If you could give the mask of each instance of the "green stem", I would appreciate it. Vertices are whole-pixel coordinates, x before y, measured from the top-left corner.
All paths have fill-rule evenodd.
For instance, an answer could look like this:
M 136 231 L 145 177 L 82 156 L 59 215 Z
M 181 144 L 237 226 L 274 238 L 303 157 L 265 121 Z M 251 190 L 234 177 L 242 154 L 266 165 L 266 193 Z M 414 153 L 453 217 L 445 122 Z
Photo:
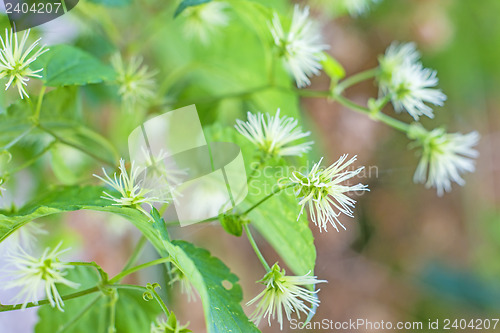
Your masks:
M 36 107 L 34 115 L 34 119 L 37 124 L 40 114 L 42 103 L 46 89 L 46 87 L 44 84 L 41 88 L 38 98 Z
M 336 88 L 337 93 L 341 93 L 346 89 L 356 84 L 374 77 L 379 73 L 379 69 L 377 66 L 376 68 L 370 69 L 353 75 L 340 82 L 336 87 L 335 90 Z
M 115 333 L 116 331 L 115 323 L 116 319 L 116 304 L 118 300 L 117 290 L 114 290 L 114 291 L 110 296 L 111 299 L 109 304 L 110 310 L 110 318 L 108 329 L 108 333 Z
M 132 254 L 126 263 L 122 271 L 125 271 L 131 268 L 135 263 L 142 252 L 142 250 L 147 242 L 147 238 L 143 235 L 141 235 L 141 237 L 137 243 L 134 249 Z
M 48 145 L 40 152 L 34 156 L 29 160 L 21 165 L 11 170 L 7 171 L 4 175 L 6 177 L 16 173 L 34 163 L 42 156 L 54 146 L 57 141 L 53 141 Z
M 137 271 L 148 267 L 168 262 L 170 261 L 170 258 L 161 258 L 136 266 L 131 268 L 123 271 L 111 279 L 109 281 L 110 284 L 113 284 L 119 281 L 124 278 L 124 277 Z
M 340 95 L 335 95 L 334 99 L 341 104 L 353 110 L 364 114 L 369 116 L 373 119 L 384 123 L 396 129 L 406 133 L 408 132 L 410 125 L 379 112 L 374 114 L 367 108 L 357 104 L 354 102 Z
M 94 286 L 94 287 L 77 292 L 68 295 L 60 296 L 63 301 L 72 299 L 77 298 L 82 296 L 100 291 L 99 287 L 98 286 Z M 22 308 L 22 304 L 10 305 L 6 305 L 0 304 L 0 312 L 4 312 L 14 310 L 18 310 Z M 40 306 L 48 304 L 51 302 L 47 299 L 43 299 L 45 300 L 41 300 L 36 303 L 32 302 L 27 303 L 26 309 L 27 308 L 28 308 Z
M 93 262 L 68 262 L 65 264 L 73 266 L 82 266 L 95 268 L 99 274 L 100 277 L 102 282 L 105 284 L 108 282 L 108 275 L 97 263 Z
M 158 303 L 164 312 L 167 316 L 171 313 L 170 312 L 165 304 L 161 298 L 156 292 L 154 289 L 152 290 L 145 287 L 135 285 L 123 284 L 115 284 L 113 285 L 109 285 L 108 287 L 112 288 L 123 289 L 138 290 L 144 292 L 152 292 L 153 295 L 155 299 Z
M 67 141 L 55 133 L 38 123 L 37 127 L 41 130 L 47 133 L 53 137 L 55 139 L 64 144 L 79 150 L 98 161 L 107 165 L 112 166 L 114 167 L 115 165 L 104 159 L 98 156 L 92 152 L 76 144 Z
M 63 333 L 65 332 L 79 320 L 99 301 L 102 295 L 98 295 L 93 299 L 79 312 L 71 319 L 64 324 L 64 325 L 60 327 L 56 333 Z
M 259 249 L 249 229 L 248 223 L 244 223 L 243 226 L 244 229 L 248 239 L 252 247 L 258 258 L 267 272 L 270 272 L 271 270 L 270 266 L 268 264 Z
M 19 136 L 15 138 L 6 145 L 0 148 L 0 150 L 7 150 L 9 149 L 22 139 L 25 136 L 31 132 L 37 126 L 32 126 L 26 130 L 19 135 Z

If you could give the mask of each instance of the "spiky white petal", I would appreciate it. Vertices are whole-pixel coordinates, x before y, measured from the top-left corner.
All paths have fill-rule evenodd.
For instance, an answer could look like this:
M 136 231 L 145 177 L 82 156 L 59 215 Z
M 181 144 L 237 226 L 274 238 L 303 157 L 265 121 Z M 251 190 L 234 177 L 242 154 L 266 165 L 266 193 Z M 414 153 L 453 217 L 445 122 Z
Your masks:
M 30 301 L 38 304 L 37 297 L 40 290 L 44 290 L 46 297 L 52 307 L 56 307 L 63 312 L 64 303 L 57 289 L 56 284 L 63 284 L 71 288 L 78 288 L 80 284 L 70 281 L 64 277 L 67 273 L 65 270 L 70 267 L 66 264 L 59 261 L 59 256 L 70 249 L 60 250 L 61 242 L 52 250 L 46 248 L 41 257 L 37 258 L 29 254 L 20 247 L 17 248 L 16 253 L 11 253 L 6 256 L 10 266 L 12 266 L 12 270 L 8 274 L 12 279 L 5 284 L 3 288 L 12 288 L 21 287 L 21 289 L 14 299 L 14 302 L 20 302 L 23 310 Z
M 344 4 L 345 7 L 351 16 L 356 17 L 365 14 L 370 10 L 372 6 L 380 2 L 380 0 L 343 0 Z
M 410 130 L 409 137 L 416 140 L 417 145 L 421 147 L 422 151 L 422 155 L 414 175 L 414 183 L 424 183 L 427 188 L 433 187 L 437 189 L 437 193 L 440 197 L 446 192 L 451 191 L 451 184 L 454 182 L 462 186 L 466 183 L 461 174 L 475 171 L 475 159 L 479 155 L 478 151 L 473 148 L 479 142 L 480 136 L 476 131 L 467 134 L 453 133 L 446 133 L 443 129 L 439 128 L 428 132 L 418 125 L 413 125 Z
M 257 113 L 256 115 L 249 112 L 247 114 L 247 123 L 238 119 L 235 127 L 239 133 L 243 135 L 260 149 L 263 153 L 273 156 L 300 156 L 311 149 L 312 141 L 301 143 L 292 143 L 310 135 L 310 132 L 303 132 L 296 119 L 286 116 L 280 117 L 280 109 L 278 109 L 275 115 Z
M 104 191 L 105 196 L 102 196 L 102 198 L 114 201 L 113 205 L 127 206 L 135 206 L 145 204 L 152 206 L 153 203 L 158 202 L 167 202 L 165 200 L 150 196 L 151 189 L 143 187 L 144 178 L 139 176 L 144 176 L 144 168 L 136 167 L 134 161 L 132 161 L 130 173 L 127 171 L 124 159 L 120 159 L 120 165 L 119 167 L 120 173 L 119 177 L 115 172 L 112 179 L 107 173 L 104 168 L 102 168 L 105 178 L 94 174 L 94 176 L 110 186 L 120 194 L 119 198 Z
M 300 319 L 301 312 L 307 315 L 312 311 L 312 308 L 316 308 L 320 302 L 316 295 L 320 290 L 312 291 L 302 286 L 310 285 L 314 286 L 319 283 L 328 282 L 324 280 L 318 280 L 316 276 L 309 276 L 310 272 L 303 276 L 287 276 L 285 270 L 281 270 L 276 263 L 260 282 L 267 287 L 253 299 L 246 304 L 251 305 L 258 301 L 256 310 L 252 314 L 251 319 L 258 325 L 262 319 L 267 317 L 269 326 L 271 326 L 271 319 L 277 319 L 281 329 L 283 328 L 283 310 L 287 318 L 290 322 L 292 313 L 296 313 L 298 318 Z
M 44 69 L 33 70 L 29 67 L 39 56 L 48 51 L 47 47 L 43 46 L 34 51 L 41 39 L 37 40 L 29 46 L 27 46 L 27 42 L 30 32 L 30 30 L 25 31 L 20 41 L 19 42 L 17 34 L 12 30 L 5 29 L 5 39 L 0 36 L 0 41 L 2 45 L 2 49 L 0 51 L 0 79 L 5 77 L 9 78 L 6 84 L 6 90 L 12 85 L 16 85 L 21 98 L 27 97 L 30 98 L 25 88 L 30 78 L 41 78 L 40 72 Z
M 433 88 L 438 85 L 437 71 L 425 68 L 419 63 L 411 65 L 407 64 L 399 67 L 393 74 L 390 90 L 392 94 L 391 99 L 396 111 L 400 112 L 405 109 L 416 121 L 422 115 L 427 115 L 430 119 L 434 117 L 432 108 L 425 104 L 426 103 L 442 106 L 447 96 L 441 92 L 441 90 Z
M 356 160 L 356 156 L 347 161 L 348 154 L 344 154 L 337 161 L 325 169 L 320 169 L 321 160 L 315 164 L 308 174 L 304 175 L 299 172 L 294 172 L 290 180 L 294 187 L 295 194 L 299 200 L 299 204 L 301 208 L 298 218 L 302 215 L 305 207 L 307 206 L 312 221 L 322 230 L 327 231 L 328 222 L 338 231 L 337 223 L 345 230 L 345 226 L 339 221 L 338 216 L 342 213 L 353 218 L 353 209 L 356 201 L 345 194 L 349 192 L 360 191 L 369 191 L 366 185 L 359 183 L 356 185 L 342 185 L 342 183 L 358 175 L 365 167 L 361 167 L 355 170 L 346 170 Z
M 188 278 L 175 262 L 173 262 L 173 266 L 172 273 L 174 277 L 173 278 L 169 283 L 174 284 L 175 282 L 179 282 L 181 290 L 181 293 L 187 296 L 189 302 L 196 300 L 196 296 L 197 294 L 193 286 Z
M 393 73 L 403 66 L 410 66 L 419 62 L 420 56 L 415 43 L 411 42 L 407 43 L 393 42 L 386 50 L 385 54 L 379 57 L 380 73 L 378 79 L 381 95 L 389 94 L 391 85 Z
M 24 225 L 17 230 L 13 233 L 5 240 L 10 248 L 19 246 L 25 249 L 31 250 L 36 242 L 38 236 L 47 234 L 48 232 L 42 228 L 44 227 L 39 223 L 35 222 L 31 222 Z
M 186 8 L 183 12 L 183 16 L 185 17 L 184 28 L 184 32 L 187 37 L 192 39 L 196 38 L 204 44 L 209 44 L 212 35 L 217 32 L 217 30 L 227 26 L 229 23 L 229 16 L 226 11 L 229 6 L 226 2 L 213 1 L 207 3 Z
M 116 78 L 116 82 L 119 87 L 118 93 L 121 97 L 124 108 L 129 111 L 133 111 L 138 107 L 145 107 L 156 97 L 156 82 L 154 78 L 157 73 L 156 71 L 150 71 L 147 66 L 142 64 L 143 60 L 141 57 L 133 57 L 127 62 L 125 62 L 120 54 L 116 52 L 111 59 L 111 63 L 117 75 Z
M 321 42 L 321 33 L 319 28 L 316 23 L 309 19 L 309 6 L 302 9 L 297 5 L 295 5 L 290 28 L 285 31 L 282 22 L 277 13 L 274 13 L 270 28 L 275 44 L 279 49 L 280 55 L 287 70 L 294 78 L 299 88 L 310 85 L 309 76 L 318 75 L 322 67 L 320 63 L 323 57 L 322 52 L 329 47 Z

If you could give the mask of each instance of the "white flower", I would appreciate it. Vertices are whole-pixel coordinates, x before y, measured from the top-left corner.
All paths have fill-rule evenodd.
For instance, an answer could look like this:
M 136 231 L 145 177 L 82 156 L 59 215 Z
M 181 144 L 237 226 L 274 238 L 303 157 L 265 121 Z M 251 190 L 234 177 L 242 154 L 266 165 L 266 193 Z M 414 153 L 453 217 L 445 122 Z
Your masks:
M 130 173 L 127 172 L 124 159 L 120 159 L 120 164 L 119 168 L 120 172 L 119 176 L 115 173 L 112 179 L 107 173 L 104 168 L 102 169 L 106 179 L 94 174 L 94 176 L 110 186 L 115 190 L 119 192 L 120 196 L 118 197 L 111 195 L 105 191 L 102 193 L 106 194 L 102 198 L 114 201 L 113 205 L 128 206 L 135 207 L 142 204 L 146 204 L 152 206 L 153 203 L 158 202 L 165 202 L 165 200 L 149 196 L 151 189 L 145 188 L 143 186 L 144 177 L 138 178 L 141 176 L 145 176 L 143 167 L 135 167 L 135 163 L 132 161 Z
M 37 296 L 40 290 L 43 289 L 49 302 L 52 307 L 57 307 L 60 311 L 64 311 L 63 309 L 64 303 L 57 289 L 56 284 L 63 284 L 71 288 L 76 288 L 80 285 L 63 277 L 68 273 L 64 270 L 69 267 L 68 265 L 59 261 L 58 257 L 70 249 L 60 250 L 61 242 L 52 250 L 46 248 L 41 257 L 37 259 L 25 252 L 22 248 L 18 247 L 18 253 L 6 255 L 10 264 L 16 268 L 11 273 L 12 279 L 5 284 L 4 288 L 8 288 L 23 287 L 15 297 L 14 302 L 22 302 L 22 309 L 26 308 L 27 304 L 31 301 L 38 305 Z
M 247 114 L 248 121 L 244 122 L 238 119 L 235 127 L 239 133 L 243 135 L 260 149 L 263 153 L 273 156 L 300 156 L 311 149 L 312 141 L 298 144 L 292 144 L 293 142 L 303 138 L 309 136 L 311 132 L 303 132 L 297 121 L 293 118 L 284 116 L 280 118 L 280 109 L 278 109 L 275 116 L 271 116 L 270 114 L 266 114 L 266 119 L 263 114 L 259 113 L 255 115 L 249 112 Z
M 419 63 L 416 64 L 406 64 L 398 68 L 393 74 L 391 83 L 390 92 L 392 94 L 391 99 L 396 111 L 400 112 L 404 109 L 417 121 L 421 115 L 427 115 L 430 119 L 434 117 L 431 107 L 425 104 L 426 102 L 436 105 L 442 106 L 447 96 L 437 89 L 432 89 L 438 84 L 437 71 L 425 68 Z
M 417 121 L 422 114 L 433 118 L 432 108 L 425 104 L 426 103 L 442 106 L 447 97 L 440 90 L 432 88 L 438 85 L 437 71 L 425 68 L 419 61 L 421 55 L 416 49 L 415 43 L 403 43 L 393 42 L 387 49 L 384 56 L 379 57 L 380 71 L 378 78 L 381 96 L 389 95 L 396 111 L 400 112 L 404 109 Z
M 36 40 L 34 43 L 27 47 L 26 46 L 30 30 L 25 31 L 20 42 L 18 40 L 17 34 L 12 30 L 7 30 L 6 28 L 5 41 L 0 35 L 0 41 L 2 45 L 2 50 L 0 50 L 0 78 L 8 77 L 5 91 L 12 85 L 16 85 L 21 98 L 29 97 L 25 89 L 30 78 L 42 78 L 39 74 L 43 69 L 33 70 L 29 68 L 30 66 L 37 58 L 48 50 L 45 46 L 40 47 L 37 51 L 34 51 L 41 39 Z
M 322 52 L 329 47 L 321 43 L 321 33 L 317 25 L 309 19 L 309 8 L 307 7 L 301 10 L 299 6 L 295 5 L 290 28 L 285 32 L 281 21 L 277 13 L 274 14 L 270 28 L 274 41 L 279 50 L 279 54 L 283 61 L 284 65 L 287 70 L 294 78 L 299 88 L 304 87 L 310 84 L 309 76 L 318 75 L 321 68 Z
M 268 317 L 268 323 L 271 327 L 271 317 L 274 321 L 275 317 L 283 330 L 283 309 L 289 322 L 291 319 L 291 315 L 294 311 L 300 320 L 300 312 L 308 314 L 314 310 L 310 309 L 317 307 L 320 302 L 316 295 L 319 290 L 315 291 L 310 290 L 301 286 L 311 285 L 313 286 L 319 283 L 328 282 L 324 280 L 319 280 L 314 276 L 309 276 L 310 272 L 303 276 L 287 276 L 285 270 L 281 270 L 276 263 L 260 282 L 267 287 L 246 305 L 250 305 L 258 301 L 257 307 L 250 319 L 258 325 L 262 318 Z M 311 305 L 306 305 L 305 301 Z
M 369 191 L 366 185 L 360 183 L 352 186 L 346 185 L 342 185 L 341 183 L 358 175 L 365 167 L 361 167 L 355 170 L 346 170 L 349 165 L 356 161 L 356 155 L 346 162 L 348 155 L 344 154 L 333 164 L 325 169 L 320 169 L 321 160 L 313 166 L 312 170 L 306 176 L 298 172 L 294 172 L 290 180 L 294 186 L 295 194 L 299 200 L 300 209 L 299 218 L 307 205 L 312 220 L 321 230 L 327 231 L 327 227 L 328 221 L 338 232 L 337 223 L 345 229 L 344 225 L 337 219 L 341 212 L 350 217 L 354 217 L 352 209 L 355 203 L 354 199 L 348 197 L 345 193 L 356 191 Z M 334 209 L 339 211 L 337 214 Z
M 150 333 L 189 333 L 193 331 L 187 329 L 189 322 L 185 325 L 180 325 L 174 313 L 170 312 L 168 319 L 160 318 L 156 319 L 156 323 L 151 323 Z
M 368 12 L 369 11 L 371 6 L 381 1 L 379 0 L 343 0 L 344 4 L 345 7 L 351 16 L 356 17 L 364 14 Z
M 204 44 L 208 44 L 210 41 L 210 36 L 215 33 L 219 29 L 228 25 L 229 21 L 229 17 L 225 10 L 230 6 L 226 3 L 213 1 L 207 3 L 189 7 L 183 11 L 183 16 L 185 17 L 184 30 L 185 35 L 189 38 L 197 38 Z
M 416 140 L 416 144 L 422 148 L 422 155 L 414 176 L 414 182 L 419 183 L 424 183 L 427 188 L 433 187 L 437 189 L 437 194 L 441 196 L 446 192 L 450 191 L 452 181 L 462 186 L 466 183 L 460 175 L 468 172 L 475 172 L 475 163 L 474 159 L 478 157 L 478 151 L 472 148 L 479 142 L 480 136 L 476 131 L 463 135 L 459 133 L 446 133 L 441 127 L 428 132 L 421 126 L 416 124 L 411 126 L 408 136 L 412 139 Z
M 126 110 L 131 111 L 135 110 L 136 107 L 145 107 L 156 95 L 155 93 L 156 83 L 153 77 L 158 73 L 154 71 L 149 71 L 147 66 L 142 65 L 142 58 L 138 57 L 132 57 L 127 64 L 124 62 L 120 54 L 117 53 L 112 56 L 111 61 L 113 67 L 117 75 L 116 80 L 119 87 L 119 94 Z
M 379 57 L 380 73 L 378 78 L 381 94 L 385 95 L 389 93 L 392 80 L 392 74 L 403 66 L 410 66 L 414 64 L 417 64 L 420 58 L 420 54 L 416 48 L 416 44 L 412 42 L 406 43 L 393 42 L 386 50 L 385 54 Z

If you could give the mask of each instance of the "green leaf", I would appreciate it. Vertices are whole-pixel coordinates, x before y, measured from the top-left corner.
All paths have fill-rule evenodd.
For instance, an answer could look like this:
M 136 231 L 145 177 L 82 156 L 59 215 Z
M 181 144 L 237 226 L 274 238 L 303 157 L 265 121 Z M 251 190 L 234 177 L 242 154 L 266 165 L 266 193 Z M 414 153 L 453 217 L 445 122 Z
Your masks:
M 345 77 L 346 73 L 345 70 L 341 64 L 335 59 L 327 53 L 323 51 L 323 55 L 324 59 L 321 62 L 324 71 L 332 80 L 336 82 L 341 79 Z
M 183 250 L 186 256 L 183 260 L 187 268 L 193 268 L 197 271 L 185 272 L 200 295 L 204 306 L 208 332 L 239 332 L 243 333 L 260 332 L 257 328 L 246 316 L 240 304 L 243 299 L 241 286 L 238 283 L 238 277 L 230 272 L 229 268 L 221 261 L 213 256 L 206 250 L 195 246 L 185 241 L 174 241 L 173 244 Z M 192 262 L 188 264 L 186 259 L 188 259 Z M 228 285 L 228 289 L 223 285 Z
M 255 326 L 246 316 L 240 304 L 243 299 L 241 286 L 238 283 L 238 277 L 230 272 L 229 268 L 221 261 L 213 256 L 206 250 L 195 246 L 185 241 L 177 241 L 169 242 L 165 233 L 166 228 L 163 220 L 153 209 L 154 227 L 162 237 L 163 247 L 166 251 L 163 251 L 164 255 L 168 254 L 172 258 L 172 262 L 180 269 L 199 293 L 203 306 L 207 327 L 207 331 L 211 333 L 239 332 L 243 333 L 260 332 Z M 158 249 L 162 254 L 161 249 Z M 223 285 L 226 284 L 227 288 Z
M 178 16 L 180 14 L 187 8 L 192 6 L 196 6 L 202 4 L 210 2 L 212 0 L 183 0 L 179 5 L 175 11 L 174 16 L 174 18 Z
M 64 313 L 47 306 L 39 307 L 38 314 L 39 320 L 35 327 L 35 333 L 73 333 L 106 332 L 110 322 L 110 298 L 98 292 L 65 301 Z M 151 324 L 161 312 L 161 308 L 153 301 L 147 302 L 143 300 L 141 291 L 124 289 L 119 289 L 116 307 L 115 323 L 116 331 L 126 333 L 149 332 Z M 99 279 L 97 273 L 90 267 L 77 267 L 68 271 L 67 279 L 81 284 L 80 288 L 76 290 L 63 285 L 58 285 L 58 290 L 61 295 L 68 294 L 95 286 Z M 89 305 L 90 309 L 82 315 L 82 311 Z M 74 324 L 70 324 L 75 318 L 79 318 Z
M 37 59 L 33 67 L 43 68 L 42 76 L 47 86 L 52 86 L 83 85 L 113 80 L 115 76 L 114 70 L 86 52 L 72 46 L 65 45 L 52 46 L 50 50 Z

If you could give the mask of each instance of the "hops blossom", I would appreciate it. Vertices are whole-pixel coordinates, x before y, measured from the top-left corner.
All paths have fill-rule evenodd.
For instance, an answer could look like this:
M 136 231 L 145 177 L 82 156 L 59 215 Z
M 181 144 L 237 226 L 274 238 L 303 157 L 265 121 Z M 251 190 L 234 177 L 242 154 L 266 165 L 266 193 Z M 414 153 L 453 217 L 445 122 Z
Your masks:
M 328 47 L 321 43 L 321 32 L 315 23 L 309 19 L 309 8 L 307 7 L 301 10 L 299 6 L 295 5 L 290 28 L 285 32 L 281 21 L 277 13 L 274 14 L 270 27 L 274 42 L 279 49 L 280 55 L 287 70 L 294 78 L 299 88 L 305 87 L 310 84 L 309 76 L 318 75 L 321 68 L 322 52 Z
M 305 207 L 308 206 L 310 216 L 313 222 L 322 230 L 327 231 L 327 227 L 328 221 L 339 232 L 336 222 L 345 230 L 344 225 L 337 219 L 341 212 L 350 217 L 354 217 L 352 209 L 355 203 L 354 199 L 348 197 L 345 193 L 356 191 L 369 191 L 366 185 L 360 183 L 352 186 L 346 185 L 341 185 L 341 183 L 358 175 L 365 167 L 361 167 L 355 170 L 346 170 L 352 163 L 356 161 L 356 155 L 346 162 L 348 155 L 344 154 L 333 164 L 325 169 L 320 169 L 321 160 L 313 166 L 312 170 L 306 175 L 304 175 L 298 172 L 294 172 L 290 180 L 294 187 L 295 194 L 299 200 L 299 205 L 302 207 L 298 217 L 301 216 Z
M 248 121 L 244 122 L 238 119 L 235 127 L 239 133 L 243 135 L 260 149 L 263 153 L 273 156 L 300 156 L 311 149 L 312 141 L 298 144 L 291 143 L 310 135 L 310 132 L 303 132 L 300 126 L 298 126 L 298 121 L 291 117 L 280 117 L 280 109 L 278 109 L 275 116 L 259 113 L 255 115 L 249 112 L 247 114 Z
M 142 58 L 138 57 L 132 57 L 128 63 L 125 63 L 120 54 L 116 52 L 111 59 L 111 63 L 117 75 L 116 82 L 118 84 L 119 88 L 118 92 L 122 100 L 124 107 L 131 112 L 136 107 L 142 107 L 147 106 L 150 101 L 155 98 L 155 91 L 156 83 L 153 77 L 158 73 L 154 71 L 149 71 L 147 66 L 142 65 Z
M 43 289 L 49 302 L 52 307 L 56 307 L 63 312 L 64 303 L 57 289 L 56 284 L 63 284 L 71 288 L 78 288 L 80 284 L 67 280 L 64 276 L 68 273 L 64 271 L 69 265 L 59 262 L 58 257 L 70 249 L 59 250 L 61 243 L 59 243 L 52 251 L 47 247 L 40 258 L 35 258 L 27 253 L 19 246 L 17 254 L 10 254 L 6 256 L 9 262 L 15 269 L 11 274 L 13 279 L 6 283 L 5 288 L 23 287 L 15 298 L 15 302 L 22 302 L 22 309 L 26 308 L 27 304 L 32 301 L 37 304 L 37 295 L 40 289 Z
M 8 77 L 5 91 L 12 85 L 16 85 L 21 98 L 27 97 L 30 98 L 25 88 L 30 78 L 41 78 L 40 72 L 44 69 L 33 70 L 29 66 L 40 56 L 49 50 L 44 46 L 41 47 L 34 51 L 41 39 L 36 40 L 34 43 L 27 47 L 26 46 L 30 31 L 30 30 L 25 31 L 19 43 L 17 34 L 12 30 L 6 30 L 4 40 L 0 35 L 0 41 L 2 45 L 2 49 L 0 51 L 0 78 Z
M 411 126 L 408 136 L 412 139 L 416 139 L 416 143 L 422 150 L 422 155 L 414 176 L 414 182 L 419 183 L 424 183 L 427 188 L 433 187 L 437 189 L 437 194 L 441 196 L 446 192 L 450 191 L 452 181 L 462 186 L 465 184 L 465 180 L 461 177 L 461 174 L 475 171 L 475 165 L 474 158 L 477 158 L 479 154 L 473 147 L 478 143 L 480 136 L 476 131 L 466 134 L 454 133 L 448 134 L 441 127 L 428 132 L 421 126 L 416 124 Z
M 258 301 L 256 309 L 250 318 L 258 325 L 263 318 L 267 317 L 270 326 L 272 317 L 273 321 L 276 317 L 281 329 L 283 328 L 283 309 L 288 320 L 291 321 L 291 315 L 294 311 L 299 319 L 301 312 L 307 315 L 312 311 L 311 307 L 317 307 L 320 302 L 316 295 L 319 290 L 315 291 L 311 291 L 303 286 L 310 285 L 314 286 L 318 283 L 328 282 L 324 280 L 319 280 L 314 276 L 309 276 L 310 272 L 303 276 L 287 276 L 285 270 L 281 270 L 276 263 L 267 274 L 259 281 L 267 287 L 246 305 L 250 305 Z M 305 302 L 310 303 L 310 307 L 308 307 Z

